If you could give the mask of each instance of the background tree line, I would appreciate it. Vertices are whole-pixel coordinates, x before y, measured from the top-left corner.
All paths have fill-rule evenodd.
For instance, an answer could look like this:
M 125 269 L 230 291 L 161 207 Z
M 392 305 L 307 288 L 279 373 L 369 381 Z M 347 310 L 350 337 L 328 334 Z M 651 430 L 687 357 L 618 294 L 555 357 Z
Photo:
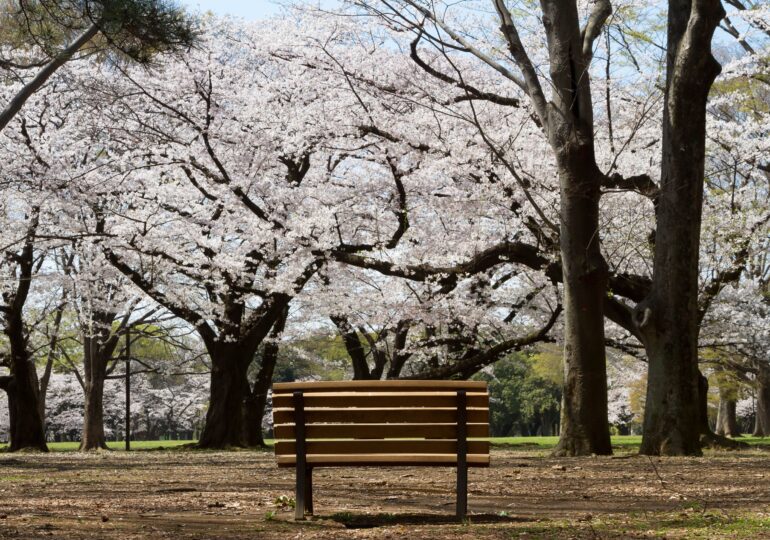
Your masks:
M 54 364 L 69 356 L 85 393 L 82 449 L 103 448 L 105 384 L 118 369 L 122 338 L 131 331 L 166 325 L 196 354 L 188 377 L 207 372 L 209 392 L 199 446 L 212 448 L 261 444 L 265 407 L 283 345 L 314 329 L 339 333 L 353 378 L 468 378 L 481 373 L 505 396 L 496 411 L 523 432 L 559 429 L 561 455 L 611 454 L 608 355 L 622 353 L 646 363 L 642 453 L 699 455 L 702 443 L 731 444 L 708 423 L 708 374 L 725 392 L 717 431 L 728 434 L 734 408 L 724 370 L 756 390 L 757 424 L 770 430 L 768 287 L 770 281 L 767 140 L 767 81 L 768 9 L 764 3 L 671 0 L 642 10 L 628 2 L 484 2 L 453 5 L 423 0 L 351 0 L 337 13 L 300 6 L 263 25 L 188 15 L 170 2 L 5 1 L 3 5 L 2 92 L 3 213 L 2 314 L 6 374 L 0 380 L 9 400 L 11 449 L 45 448 L 45 397 Z M 547 342 L 563 346 L 563 381 L 538 378 L 528 359 Z M 81 350 L 82 365 L 73 359 L 72 346 Z M 63 337 L 71 325 L 79 338 Z

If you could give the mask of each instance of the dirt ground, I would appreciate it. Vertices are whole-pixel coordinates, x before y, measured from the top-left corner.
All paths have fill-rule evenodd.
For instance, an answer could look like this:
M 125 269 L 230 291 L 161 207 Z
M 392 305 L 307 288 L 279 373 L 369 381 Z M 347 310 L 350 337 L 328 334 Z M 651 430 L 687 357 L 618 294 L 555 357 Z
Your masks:
M 88 455 L 75 453 L 29 454 L 0 454 L 0 538 L 130 539 L 134 538 L 309 539 L 359 538 L 462 539 L 555 538 L 770 538 L 770 451 L 754 450 L 737 453 L 712 453 L 704 458 L 651 458 L 629 455 L 601 458 L 554 459 L 537 450 L 494 450 L 490 469 L 470 469 L 469 520 L 462 524 L 454 522 L 454 470 L 449 468 L 321 469 L 314 472 L 316 517 L 305 522 L 293 523 L 293 469 L 277 469 L 271 453 L 253 452 L 210 453 L 187 450 L 103 453 Z

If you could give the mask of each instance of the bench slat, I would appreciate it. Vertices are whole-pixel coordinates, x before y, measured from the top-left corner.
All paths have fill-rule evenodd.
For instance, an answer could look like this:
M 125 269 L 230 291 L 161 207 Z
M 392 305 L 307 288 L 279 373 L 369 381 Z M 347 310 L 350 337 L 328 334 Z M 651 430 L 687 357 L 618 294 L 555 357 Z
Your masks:
M 451 423 L 456 422 L 457 411 L 452 408 L 419 408 L 406 411 L 402 409 L 370 408 L 312 409 L 308 408 L 304 410 L 306 426 L 315 423 Z M 467 422 L 472 423 L 488 423 L 489 411 L 485 408 L 468 408 L 467 413 Z M 294 409 L 273 409 L 273 424 L 283 424 L 292 423 L 294 419 Z
M 305 446 L 307 454 L 371 454 L 376 453 L 399 454 L 457 454 L 457 441 L 448 439 L 442 440 L 369 440 L 359 439 L 341 441 L 333 440 L 307 441 Z M 275 446 L 275 455 L 290 455 L 295 453 L 296 446 L 294 441 L 276 441 Z M 481 454 L 489 452 L 489 441 L 468 441 L 468 453 Z
M 311 439 L 344 439 L 409 438 L 445 439 L 455 439 L 457 432 L 456 423 L 436 424 L 425 424 L 415 423 L 413 424 L 311 424 L 306 426 L 306 438 Z M 295 424 L 275 424 L 274 429 L 274 438 L 279 439 L 295 439 Z M 468 438 L 483 438 L 489 436 L 488 424 L 484 423 L 467 424 Z
M 349 455 L 345 454 L 327 455 L 309 454 L 306 462 L 315 466 L 396 466 L 400 465 L 409 466 L 451 466 L 457 464 L 457 456 L 453 454 L 359 454 Z M 467 460 L 468 466 L 477 467 L 489 467 L 489 454 L 467 454 Z M 277 464 L 282 467 L 294 467 L 296 463 L 296 455 L 281 455 L 276 457 Z
M 455 392 L 365 392 L 317 392 L 304 395 L 304 403 L 306 408 L 318 407 L 341 408 L 349 407 L 386 408 L 445 407 L 455 407 L 457 402 L 457 396 Z M 472 392 L 467 394 L 467 407 L 487 407 L 489 402 L 488 393 Z M 273 408 L 293 408 L 293 394 L 283 393 L 273 394 L 272 398 Z
M 430 389 L 453 391 L 461 390 L 483 392 L 487 389 L 486 383 L 482 381 L 456 381 L 393 380 L 389 381 L 313 381 L 307 382 L 273 383 L 273 393 L 290 393 L 300 390 L 304 392 L 355 391 L 356 390 L 374 392 L 402 391 L 413 388 L 423 391 Z

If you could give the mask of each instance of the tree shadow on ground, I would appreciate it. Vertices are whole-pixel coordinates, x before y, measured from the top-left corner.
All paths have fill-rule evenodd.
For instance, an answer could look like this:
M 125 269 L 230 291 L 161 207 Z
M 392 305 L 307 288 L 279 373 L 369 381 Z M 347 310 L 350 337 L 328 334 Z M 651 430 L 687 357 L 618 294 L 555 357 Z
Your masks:
M 406 513 L 356 514 L 343 512 L 325 516 L 317 516 L 331 520 L 343 525 L 349 529 L 360 529 L 399 525 L 436 525 L 457 524 L 458 520 L 456 516 L 450 514 Z M 469 514 L 466 521 L 470 523 L 484 524 L 526 522 L 533 520 L 525 518 L 508 516 L 503 514 Z

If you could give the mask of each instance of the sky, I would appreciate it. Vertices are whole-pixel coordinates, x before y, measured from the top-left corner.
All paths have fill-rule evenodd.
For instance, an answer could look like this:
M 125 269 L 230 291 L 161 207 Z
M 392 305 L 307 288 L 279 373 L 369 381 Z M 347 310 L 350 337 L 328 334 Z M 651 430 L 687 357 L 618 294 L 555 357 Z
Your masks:
M 279 5 L 270 0 L 178 0 L 183 5 L 188 6 L 191 10 L 211 11 L 218 14 L 228 14 L 250 19 L 254 19 L 265 18 L 276 13 L 279 9 Z
M 249 19 L 257 19 L 266 18 L 279 12 L 281 1 L 285 2 L 287 0 L 176 0 L 181 4 L 194 11 L 198 10 L 203 11 L 211 11 L 220 15 L 232 15 Z M 331 7 L 335 5 L 338 0 L 313 0 L 313 4 L 319 5 L 323 7 Z

